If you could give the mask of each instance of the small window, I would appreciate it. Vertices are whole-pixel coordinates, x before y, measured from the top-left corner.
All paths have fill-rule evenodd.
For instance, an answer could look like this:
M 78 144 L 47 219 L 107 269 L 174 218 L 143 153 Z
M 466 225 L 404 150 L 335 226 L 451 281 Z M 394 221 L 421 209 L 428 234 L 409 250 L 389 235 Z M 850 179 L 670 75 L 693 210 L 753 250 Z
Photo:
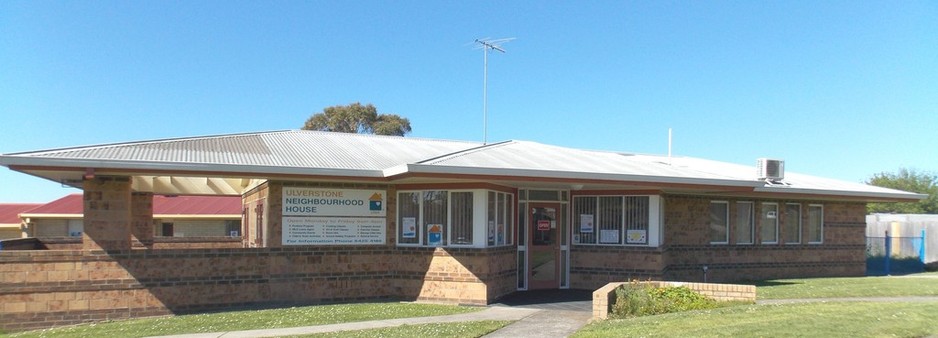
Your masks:
M 710 220 L 709 224 L 710 242 L 712 244 L 727 244 L 729 240 L 729 213 L 728 202 L 722 201 L 714 201 L 710 203 Z
M 778 205 L 775 203 L 763 203 L 761 212 L 760 227 L 761 243 L 766 244 L 774 244 L 778 243 Z
M 399 244 L 420 244 L 420 233 L 422 233 L 418 226 L 421 222 L 420 215 L 420 192 L 402 192 L 398 194 L 398 221 L 398 228 L 397 235 Z
M 172 237 L 174 234 L 174 224 L 172 223 L 162 223 L 161 226 L 160 236 L 168 237 Z
M 225 220 L 225 235 L 232 237 L 239 237 L 241 233 L 241 224 L 240 220 Z
M 423 194 L 423 220 L 424 218 L 423 228 L 426 234 L 426 244 L 430 246 L 444 246 L 448 243 L 446 241 L 447 235 L 446 230 L 448 217 L 447 213 L 448 203 L 448 191 L 425 191 Z
M 800 244 L 801 240 L 802 225 L 801 216 L 801 204 L 790 203 L 785 205 L 786 209 L 785 208 L 784 237 L 785 244 Z
M 735 225 L 736 227 L 735 238 L 736 244 L 753 244 L 754 224 L 753 202 L 736 202 L 736 221 Z
M 818 244 L 823 243 L 823 205 L 808 205 L 808 222 L 807 226 L 808 236 L 808 242 L 811 244 Z

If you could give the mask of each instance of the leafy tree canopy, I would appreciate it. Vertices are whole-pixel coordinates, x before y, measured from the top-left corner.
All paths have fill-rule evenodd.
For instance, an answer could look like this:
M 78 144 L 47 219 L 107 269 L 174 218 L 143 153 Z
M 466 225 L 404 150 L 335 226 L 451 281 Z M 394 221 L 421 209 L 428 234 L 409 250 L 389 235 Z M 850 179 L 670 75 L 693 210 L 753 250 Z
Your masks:
M 866 183 L 871 185 L 930 195 L 926 199 L 916 202 L 884 203 L 869 203 L 867 207 L 869 213 L 897 213 L 920 214 L 938 214 L 938 177 L 934 174 L 901 168 L 897 173 L 887 173 L 885 172 L 873 175 Z
M 314 114 L 307 120 L 302 128 L 304 130 L 313 130 L 352 133 L 369 133 L 381 135 L 403 136 L 412 130 L 408 119 L 395 114 L 378 114 L 377 109 L 371 104 L 363 105 L 356 102 L 348 105 L 340 105 L 324 108 L 322 112 Z

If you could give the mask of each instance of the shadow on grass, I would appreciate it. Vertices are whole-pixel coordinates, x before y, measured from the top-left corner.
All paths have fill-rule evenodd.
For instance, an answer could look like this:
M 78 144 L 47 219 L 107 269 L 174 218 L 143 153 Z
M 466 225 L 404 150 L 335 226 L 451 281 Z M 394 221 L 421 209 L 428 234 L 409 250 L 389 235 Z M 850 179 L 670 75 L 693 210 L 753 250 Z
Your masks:
M 763 280 L 761 281 L 746 281 L 740 282 L 740 284 L 751 285 L 758 287 L 762 287 L 781 286 L 787 285 L 804 284 L 803 282 L 783 281 L 777 280 Z

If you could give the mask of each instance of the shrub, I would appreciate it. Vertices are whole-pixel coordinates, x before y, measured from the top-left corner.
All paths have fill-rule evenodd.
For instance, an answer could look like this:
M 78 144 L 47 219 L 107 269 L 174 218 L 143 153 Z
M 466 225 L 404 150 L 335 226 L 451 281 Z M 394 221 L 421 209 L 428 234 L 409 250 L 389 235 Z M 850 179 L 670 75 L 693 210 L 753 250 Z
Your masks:
M 719 303 L 684 286 L 676 287 L 672 286 L 664 287 L 655 287 L 649 284 L 633 282 L 616 288 L 616 300 L 612 307 L 611 317 L 616 318 L 621 318 L 650 315 L 693 310 L 717 308 Z

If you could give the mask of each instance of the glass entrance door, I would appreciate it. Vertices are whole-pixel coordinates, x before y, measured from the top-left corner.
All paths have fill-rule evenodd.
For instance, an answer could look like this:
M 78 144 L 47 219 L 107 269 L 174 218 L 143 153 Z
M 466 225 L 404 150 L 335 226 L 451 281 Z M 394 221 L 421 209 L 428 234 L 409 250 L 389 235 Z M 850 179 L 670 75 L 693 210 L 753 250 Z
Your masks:
M 560 243 L 561 226 L 559 217 L 561 205 L 557 203 L 530 203 L 528 211 L 530 216 L 528 224 L 529 236 L 528 244 L 529 252 L 529 289 L 554 289 L 559 288 L 560 264 Z

